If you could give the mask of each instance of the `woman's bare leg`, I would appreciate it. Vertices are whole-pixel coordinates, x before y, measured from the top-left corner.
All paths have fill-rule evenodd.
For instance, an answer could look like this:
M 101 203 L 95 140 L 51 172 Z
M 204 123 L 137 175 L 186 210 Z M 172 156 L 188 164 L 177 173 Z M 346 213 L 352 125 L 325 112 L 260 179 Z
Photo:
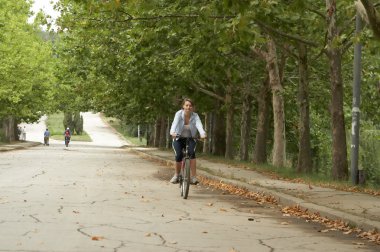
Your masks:
M 175 169 L 175 173 L 177 176 L 180 172 L 182 162 L 176 162 Z
M 192 177 L 196 176 L 196 159 L 190 159 L 190 163 L 191 175 Z

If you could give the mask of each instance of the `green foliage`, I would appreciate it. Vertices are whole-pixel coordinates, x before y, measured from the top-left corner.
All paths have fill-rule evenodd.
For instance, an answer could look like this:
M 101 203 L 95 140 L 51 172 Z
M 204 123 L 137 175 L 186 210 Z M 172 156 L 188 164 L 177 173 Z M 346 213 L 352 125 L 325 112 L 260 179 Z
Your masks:
M 380 130 L 367 130 L 362 132 L 361 136 L 360 149 L 360 168 L 364 170 L 369 184 L 374 185 L 380 185 Z
M 81 135 L 83 131 L 83 116 L 80 115 L 80 112 L 75 112 L 74 115 L 74 127 L 76 134 Z
M 58 112 L 60 113 L 49 114 L 46 121 L 47 126 L 49 129 L 52 138 L 58 140 L 64 140 L 64 129 L 62 129 L 62 122 L 64 118 L 64 114 L 62 112 Z M 81 135 L 72 135 L 71 140 L 74 141 L 91 141 L 91 139 L 88 134 L 84 131 L 83 131 Z
M 70 112 L 64 112 L 63 121 L 62 120 L 63 124 L 63 130 L 67 129 L 68 127 L 73 134 L 74 132 L 74 128 L 75 126 L 73 118 L 73 114 Z
M 0 0 L 0 41 L 0 103 L 2 104 L 0 108 L 0 118 L 10 115 L 14 116 L 17 121 L 23 121 L 32 122 L 36 121 L 45 113 L 51 109 L 51 103 L 53 91 L 51 86 L 54 82 L 53 69 L 56 60 L 52 56 L 51 42 L 43 40 L 38 24 L 27 24 L 30 6 L 29 2 L 23 1 L 12 1 Z
M 265 45 L 269 35 L 276 41 L 278 56 L 286 56 L 283 81 L 285 104 L 287 147 L 288 157 L 296 160 L 298 149 L 299 112 L 297 107 L 298 73 L 297 45 L 301 42 L 308 44 L 308 58 L 311 124 L 311 139 L 315 174 L 329 176 L 331 168 L 331 116 L 329 112 L 331 93 L 328 59 L 325 54 L 326 14 L 326 3 L 309 0 L 283 1 L 267 0 L 181 1 L 152 0 L 110 1 L 81 1 L 63 0 L 58 4 L 63 13 L 58 22 L 61 29 L 54 45 L 54 53 L 59 61 L 55 73 L 57 80 L 54 95 L 55 106 L 63 111 L 85 111 L 91 109 L 104 112 L 121 120 L 124 125 L 152 124 L 158 116 L 173 116 L 182 97 L 189 96 L 196 101 L 198 112 L 225 111 L 224 99 L 229 85 L 233 86 L 233 103 L 236 119 L 240 118 L 241 98 L 246 91 L 244 83 L 252 83 L 248 91 L 257 96 L 262 80 L 267 76 L 264 62 L 252 53 L 252 48 L 266 50 Z M 362 118 L 377 125 L 380 121 L 378 110 L 380 98 L 378 90 L 379 76 L 379 44 L 372 43 L 367 29 L 359 36 L 354 36 L 352 19 L 355 11 L 351 0 L 337 1 L 337 23 L 341 34 L 334 38 L 334 47 L 346 50 L 342 62 L 343 82 L 345 86 L 344 108 L 347 130 L 350 124 L 352 93 L 350 85 L 352 81 L 352 51 L 351 42 L 361 40 L 364 44 L 363 50 Z M 20 98 L 20 94 L 15 94 L 9 99 L 16 103 Z M 240 126 L 237 122 L 233 133 L 238 137 Z M 214 109 L 216 101 L 220 101 L 222 105 Z M 234 142 L 238 150 L 239 140 L 235 137 Z M 135 134 L 134 126 L 128 132 Z M 251 135 L 253 144 L 255 135 Z
M 63 117 L 62 123 L 63 122 L 64 129 L 69 128 L 72 133 L 73 134 L 77 135 L 81 135 L 83 132 L 83 116 L 80 115 L 80 112 L 73 112 L 75 113 L 69 112 L 65 112 Z

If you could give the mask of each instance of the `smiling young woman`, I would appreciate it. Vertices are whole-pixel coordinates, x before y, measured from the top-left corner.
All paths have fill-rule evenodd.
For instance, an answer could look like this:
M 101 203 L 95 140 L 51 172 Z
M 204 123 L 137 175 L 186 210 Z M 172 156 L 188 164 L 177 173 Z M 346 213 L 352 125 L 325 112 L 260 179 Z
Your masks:
M 206 133 L 203 127 L 202 123 L 198 114 L 194 112 L 194 104 L 192 100 L 188 98 L 185 98 L 182 103 L 182 109 L 176 112 L 174 119 L 171 126 L 170 133 L 173 139 L 172 145 L 175 155 L 176 166 L 175 167 L 175 173 L 170 182 L 173 183 L 178 183 L 178 175 L 181 168 L 181 164 L 183 156 L 182 150 L 186 145 L 186 138 L 192 138 L 189 142 L 189 149 L 191 176 L 191 183 L 195 184 L 199 183 L 196 177 L 196 159 L 195 155 L 196 145 L 197 142 L 195 138 L 197 131 L 198 131 L 202 139 L 206 137 Z

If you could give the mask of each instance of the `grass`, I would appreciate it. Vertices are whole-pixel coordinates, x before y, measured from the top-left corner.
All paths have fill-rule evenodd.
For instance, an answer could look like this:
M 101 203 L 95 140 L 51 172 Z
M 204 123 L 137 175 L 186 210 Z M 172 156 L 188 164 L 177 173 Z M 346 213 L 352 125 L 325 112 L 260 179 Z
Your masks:
M 64 130 L 63 121 L 63 113 L 58 113 L 49 115 L 46 122 L 47 126 L 48 127 L 51 134 L 51 138 L 56 140 L 60 140 L 64 141 L 64 135 L 63 135 L 65 128 Z M 92 141 L 89 135 L 84 131 L 83 131 L 82 135 L 77 135 L 73 134 L 71 138 L 71 141 L 84 141 L 88 142 Z
M 103 121 L 104 121 L 110 125 L 113 128 L 126 139 L 126 140 L 134 145 L 139 146 L 146 146 L 146 139 L 142 137 L 142 141 L 137 137 L 130 136 L 126 131 L 125 128 L 122 127 L 121 122 L 119 119 L 111 117 L 108 117 L 102 116 Z
M 269 164 L 255 164 L 251 162 L 245 161 L 233 160 L 229 160 L 222 157 L 215 156 L 208 154 L 199 153 L 197 156 L 209 160 L 209 161 L 222 163 L 237 167 L 253 170 L 259 172 L 272 178 L 296 182 L 297 183 L 301 183 L 310 184 L 318 186 L 337 189 L 347 191 L 356 191 L 367 192 L 371 194 L 379 195 L 380 189 L 378 186 L 368 185 L 360 186 L 353 186 L 350 180 L 342 181 L 337 181 L 325 175 L 317 174 L 301 174 L 296 172 L 293 168 L 289 167 L 275 167 Z

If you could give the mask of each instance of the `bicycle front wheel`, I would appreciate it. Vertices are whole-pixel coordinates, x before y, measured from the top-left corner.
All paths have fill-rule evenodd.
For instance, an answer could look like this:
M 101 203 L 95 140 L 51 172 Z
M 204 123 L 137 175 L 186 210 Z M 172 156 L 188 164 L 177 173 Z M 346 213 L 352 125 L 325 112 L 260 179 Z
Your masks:
M 187 199 L 189 193 L 190 181 L 190 159 L 186 158 L 185 161 L 183 172 L 183 178 L 182 185 L 183 195 L 182 195 L 184 199 Z

